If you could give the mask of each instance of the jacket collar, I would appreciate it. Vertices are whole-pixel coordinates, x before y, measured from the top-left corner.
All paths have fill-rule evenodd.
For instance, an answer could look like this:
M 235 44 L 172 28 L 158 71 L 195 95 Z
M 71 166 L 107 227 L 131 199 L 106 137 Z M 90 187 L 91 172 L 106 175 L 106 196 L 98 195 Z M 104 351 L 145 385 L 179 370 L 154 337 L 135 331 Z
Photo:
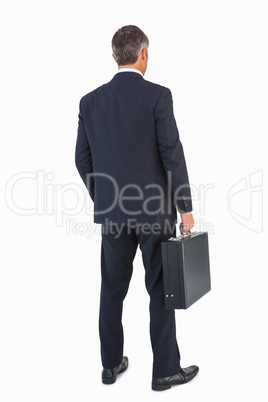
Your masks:
M 123 71 L 125 72 L 116 73 L 114 77 L 113 78 L 113 79 L 117 79 L 130 78 L 143 79 L 143 76 L 140 74 L 135 72 L 129 71 L 131 72 L 127 72 Z

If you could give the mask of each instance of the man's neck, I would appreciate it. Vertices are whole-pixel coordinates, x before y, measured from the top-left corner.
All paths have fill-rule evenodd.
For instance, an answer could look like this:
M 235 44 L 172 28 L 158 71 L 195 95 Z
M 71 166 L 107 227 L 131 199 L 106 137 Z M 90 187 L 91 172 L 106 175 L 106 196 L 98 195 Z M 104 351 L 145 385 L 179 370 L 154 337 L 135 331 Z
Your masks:
M 132 65 L 128 65 L 126 66 L 121 66 L 119 67 L 118 72 L 134 72 L 140 74 L 142 76 L 143 76 L 142 72 L 137 68 Z

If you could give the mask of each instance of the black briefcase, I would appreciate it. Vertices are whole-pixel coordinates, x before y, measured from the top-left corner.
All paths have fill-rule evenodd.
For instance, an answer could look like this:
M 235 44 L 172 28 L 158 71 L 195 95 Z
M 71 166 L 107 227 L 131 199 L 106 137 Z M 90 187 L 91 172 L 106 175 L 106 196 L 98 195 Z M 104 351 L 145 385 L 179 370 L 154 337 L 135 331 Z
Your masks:
M 211 285 L 208 242 L 208 232 L 196 233 L 182 233 L 181 236 L 169 239 L 167 242 L 162 242 L 161 246 L 162 252 L 162 259 L 164 279 L 165 305 L 165 309 L 186 309 L 189 307 L 211 290 Z

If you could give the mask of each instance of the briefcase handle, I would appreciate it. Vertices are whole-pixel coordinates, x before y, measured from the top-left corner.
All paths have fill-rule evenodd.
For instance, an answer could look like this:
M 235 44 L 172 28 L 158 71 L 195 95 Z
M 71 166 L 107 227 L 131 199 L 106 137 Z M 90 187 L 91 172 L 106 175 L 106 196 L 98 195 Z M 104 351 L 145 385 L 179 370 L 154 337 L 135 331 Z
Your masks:
M 192 234 L 196 233 L 197 232 L 193 232 L 193 233 L 189 231 L 188 232 L 184 232 L 183 229 L 183 225 L 182 222 L 179 226 L 180 231 L 181 235 L 176 237 L 172 237 L 167 240 L 170 241 L 178 241 L 188 238 L 190 238 Z
M 181 235 L 182 236 L 186 236 L 190 237 L 191 236 L 191 232 L 190 231 L 186 232 L 184 232 L 183 227 L 183 223 L 180 223 L 179 227 Z
M 179 229 L 180 227 L 181 236 L 187 237 L 191 237 L 192 234 L 190 230 L 188 231 L 190 232 L 184 232 L 183 227 L 183 223 L 180 223 Z

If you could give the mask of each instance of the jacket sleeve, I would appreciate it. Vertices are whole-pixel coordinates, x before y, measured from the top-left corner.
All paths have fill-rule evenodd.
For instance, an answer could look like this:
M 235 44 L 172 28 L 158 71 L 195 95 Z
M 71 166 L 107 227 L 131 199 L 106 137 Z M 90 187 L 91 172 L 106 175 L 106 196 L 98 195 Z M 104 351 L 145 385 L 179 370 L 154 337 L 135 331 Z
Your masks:
M 79 109 L 79 117 L 77 139 L 76 143 L 75 156 L 75 163 L 78 171 L 85 185 L 89 192 L 91 198 L 94 202 L 94 185 L 93 168 L 92 157 L 89 143 L 87 138 L 84 121 L 82 107 L 82 103 L 83 97 L 80 102 Z
M 159 153 L 170 185 L 173 193 L 175 204 L 180 213 L 192 212 L 192 203 L 191 194 L 187 170 L 183 147 L 180 140 L 178 130 L 174 116 L 173 109 L 173 104 L 171 92 L 168 88 L 164 88 L 161 93 L 156 105 L 154 113 L 155 113 L 156 131 Z

